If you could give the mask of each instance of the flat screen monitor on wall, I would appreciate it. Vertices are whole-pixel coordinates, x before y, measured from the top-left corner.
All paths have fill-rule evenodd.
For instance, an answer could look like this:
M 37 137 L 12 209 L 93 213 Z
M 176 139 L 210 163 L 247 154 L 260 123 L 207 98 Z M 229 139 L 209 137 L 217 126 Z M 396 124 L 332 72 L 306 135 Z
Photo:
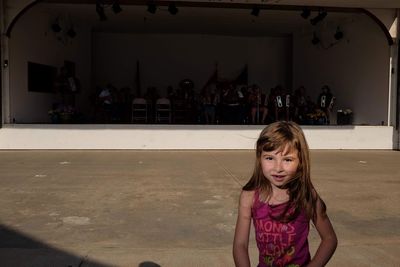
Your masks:
M 32 62 L 28 62 L 28 91 L 37 92 L 42 92 L 51 93 L 55 92 L 54 86 L 57 74 L 57 67 Z

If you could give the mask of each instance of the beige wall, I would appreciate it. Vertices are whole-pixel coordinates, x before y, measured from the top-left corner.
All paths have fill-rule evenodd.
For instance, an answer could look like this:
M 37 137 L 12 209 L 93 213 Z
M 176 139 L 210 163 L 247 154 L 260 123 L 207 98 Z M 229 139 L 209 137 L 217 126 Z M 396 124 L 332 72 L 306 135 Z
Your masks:
M 24 123 L 31 122 L 49 122 L 48 110 L 51 108 L 53 102 L 60 101 L 60 96 L 56 94 L 32 92 L 28 92 L 27 79 L 27 61 L 43 64 L 50 65 L 58 68 L 62 66 L 65 60 L 74 61 L 76 66 L 76 76 L 80 79 L 82 86 L 82 91 L 77 97 L 77 104 L 79 109 L 85 110 L 87 98 L 90 91 L 91 63 L 91 40 L 90 29 L 72 18 L 77 36 L 73 39 L 70 38 L 64 42 L 61 42 L 50 28 L 51 23 L 55 18 L 42 9 L 38 4 L 18 20 L 13 29 L 11 38 L 8 40 L 9 50 L 9 73 L 10 81 L 9 86 L 10 100 L 9 104 L 10 110 L 10 122 L 15 118 L 16 122 Z
M 291 37 L 240 37 L 207 35 L 137 34 L 99 33 L 94 35 L 93 43 L 94 71 L 96 85 L 104 85 L 110 82 L 119 87 L 134 85 L 136 70 L 136 63 L 139 59 L 142 90 L 150 86 L 156 86 L 162 93 L 169 84 L 176 88 L 182 79 L 188 78 L 193 80 L 197 91 L 201 89 L 215 69 L 215 63 L 218 63 L 218 74 L 220 79 L 232 79 L 239 75 L 245 64 L 248 64 L 249 76 L 249 84 L 256 83 L 266 90 L 278 84 L 288 86 L 291 79 L 291 71 L 290 67 L 292 63 L 291 54 Z
M 294 86 L 305 85 L 313 100 L 317 99 L 321 86 L 325 84 L 329 85 L 333 93 L 337 98 L 335 109 L 351 108 L 354 113 L 354 124 L 361 124 L 378 125 L 387 123 L 389 79 L 389 66 L 390 48 L 383 32 L 372 20 L 365 15 L 357 15 L 351 20 L 343 22 L 341 27 L 344 33 L 344 38 L 337 44 L 325 49 L 319 45 L 311 45 L 312 32 L 295 36 L 294 41 L 293 65 L 294 71 Z M 336 25 L 324 25 L 316 30 L 326 48 L 332 43 L 335 42 L 333 35 L 336 29 Z

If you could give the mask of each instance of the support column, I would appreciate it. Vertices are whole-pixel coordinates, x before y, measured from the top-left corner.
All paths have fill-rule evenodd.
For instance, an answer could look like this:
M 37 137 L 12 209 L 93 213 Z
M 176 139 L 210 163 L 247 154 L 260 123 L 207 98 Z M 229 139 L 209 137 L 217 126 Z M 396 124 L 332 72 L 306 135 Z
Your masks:
M 1 42 L 0 46 L 1 54 L 1 60 L 0 64 L 1 72 L 1 90 L 0 111 L 0 115 L 1 121 L 0 119 L 1 127 L 5 123 L 10 123 L 10 101 L 9 78 L 9 64 L 10 64 L 9 60 L 8 39 L 6 35 L 7 18 L 7 11 L 5 10 L 6 6 L 5 4 L 5 0 L 0 0 L 0 14 L 1 22 L 0 20 L 1 34 Z
M 394 144 L 394 149 L 399 150 L 400 148 L 400 128 L 399 130 L 400 124 L 400 82 L 399 84 L 400 78 L 400 71 L 399 67 L 400 59 L 400 48 L 399 44 L 400 40 L 400 9 L 397 9 L 397 26 L 396 31 L 397 29 L 396 36 L 396 49 L 397 54 L 396 55 L 397 63 L 396 68 L 394 71 L 394 76 L 396 77 L 396 81 L 392 88 L 396 91 L 396 96 L 394 102 L 396 106 L 394 107 L 395 113 L 394 119 L 395 125 L 394 129 L 395 128 L 393 144 Z
M 394 44 L 389 47 L 390 54 L 389 61 L 390 66 L 389 67 L 389 83 L 388 87 L 389 92 L 388 97 L 388 112 L 387 125 L 390 126 L 396 126 L 397 101 L 397 92 L 398 70 L 398 51 L 399 45 L 397 40 L 397 36 L 392 38 L 394 38 Z

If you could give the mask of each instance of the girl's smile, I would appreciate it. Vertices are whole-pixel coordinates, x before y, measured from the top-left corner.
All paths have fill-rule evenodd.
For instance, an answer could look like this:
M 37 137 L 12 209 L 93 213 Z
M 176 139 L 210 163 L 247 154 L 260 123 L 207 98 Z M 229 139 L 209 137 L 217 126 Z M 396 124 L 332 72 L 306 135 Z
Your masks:
M 272 175 L 273 179 L 278 182 L 283 182 L 285 180 L 285 176 L 283 175 Z

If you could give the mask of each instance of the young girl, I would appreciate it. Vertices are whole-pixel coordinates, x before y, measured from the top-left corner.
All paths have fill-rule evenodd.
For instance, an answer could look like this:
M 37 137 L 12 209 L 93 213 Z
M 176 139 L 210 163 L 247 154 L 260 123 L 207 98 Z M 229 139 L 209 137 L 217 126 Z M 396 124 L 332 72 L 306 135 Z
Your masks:
M 315 190 L 310 179 L 310 170 L 309 149 L 303 133 L 299 126 L 292 122 L 279 121 L 267 126 L 261 133 L 256 145 L 256 161 L 253 174 L 249 181 L 243 188 L 240 198 L 238 216 L 233 247 L 234 260 L 237 267 L 250 267 L 250 261 L 248 251 L 249 236 L 251 219 L 253 219 L 256 240 L 259 251 L 259 260 L 258 267 L 275 267 L 324 266 L 332 256 L 337 246 L 337 239 L 330 221 L 326 213 L 326 206 Z M 320 244 L 313 258 L 310 257 L 308 242 L 309 225 L 311 219 L 321 238 Z

